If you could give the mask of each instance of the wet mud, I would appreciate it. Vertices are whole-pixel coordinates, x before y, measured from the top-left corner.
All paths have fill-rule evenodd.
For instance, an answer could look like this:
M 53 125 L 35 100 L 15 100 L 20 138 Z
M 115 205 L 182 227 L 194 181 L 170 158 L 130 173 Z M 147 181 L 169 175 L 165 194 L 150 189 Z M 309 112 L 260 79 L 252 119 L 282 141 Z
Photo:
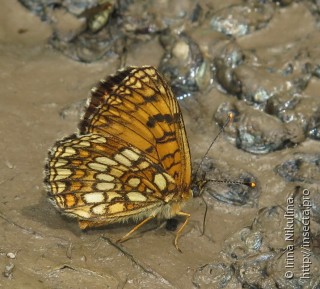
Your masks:
M 320 284 L 319 242 L 320 230 L 320 88 L 319 3 L 315 1 L 234 1 L 227 3 L 219 1 L 57 1 L 3 0 L 0 11 L 0 76 L 1 80 L 0 103 L 0 178 L 1 190 L 0 213 L 0 288 L 218 288 L 318 288 Z M 101 79 L 127 65 L 154 65 L 169 80 L 180 103 L 191 149 L 193 171 L 198 173 L 195 179 L 213 179 L 239 181 L 256 181 L 257 187 L 251 188 L 235 183 L 206 182 L 201 189 L 194 185 L 194 197 L 185 208 L 192 218 L 180 239 L 181 254 L 173 245 L 176 229 L 182 224 L 182 219 L 148 223 L 122 244 L 115 243 L 135 224 L 117 224 L 84 232 L 80 230 L 76 221 L 60 215 L 48 201 L 43 184 L 44 163 L 48 150 L 56 140 L 75 132 L 90 89 Z M 202 163 L 202 158 L 223 124 L 229 111 L 234 113 L 234 120 L 217 140 Z M 307 253 L 310 267 L 304 267 Z

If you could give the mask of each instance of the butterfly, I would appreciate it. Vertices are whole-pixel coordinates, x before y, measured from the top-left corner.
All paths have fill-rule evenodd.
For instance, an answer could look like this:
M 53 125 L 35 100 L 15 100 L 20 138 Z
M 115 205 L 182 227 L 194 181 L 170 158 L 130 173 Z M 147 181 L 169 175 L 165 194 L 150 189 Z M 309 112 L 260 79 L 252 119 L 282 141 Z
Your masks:
M 182 211 L 183 206 L 192 197 L 191 184 L 191 164 L 189 147 L 181 111 L 177 101 L 164 77 L 152 66 L 129 67 L 101 81 L 92 91 L 84 116 L 79 125 L 79 132 L 57 141 L 48 154 L 45 171 L 45 182 L 49 199 L 62 213 L 77 218 L 81 229 L 91 228 L 131 220 L 138 222 L 136 226 L 118 241 L 123 241 L 144 224 L 154 218 L 169 219 L 175 216 L 182 216 L 186 219 L 177 232 L 174 243 L 179 251 L 178 238 L 190 219 L 190 214 Z

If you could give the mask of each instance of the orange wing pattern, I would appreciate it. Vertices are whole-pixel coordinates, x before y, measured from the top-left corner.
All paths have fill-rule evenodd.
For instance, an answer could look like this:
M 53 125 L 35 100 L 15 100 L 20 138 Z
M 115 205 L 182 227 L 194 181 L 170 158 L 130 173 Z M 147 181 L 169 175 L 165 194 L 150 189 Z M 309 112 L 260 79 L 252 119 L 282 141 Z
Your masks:
M 92 96 L 84 116 L 79 126 L 80 132 L 58 141 L 50 151 L 46 166 L 46 174 L 45 181 L 50 199 L 59 210 L 78 219 L 81 228 L 92 227 L 130 219 L 139 220 L 146 219 L 135 228 L 137 228 L 152 217 L 170 218 L 178 214 L 188 217 L 177 234 L 176 241 L 179 233 L 186 224 L 190 215 L 181 211 L 181 207 L 192 195 L 190 188 L 191 178 L 191 169 L 189 148 L 181 113 L 178 103 L 165 80 L 152 66 L 130 67 L 100 82 L 98 86 L 92 90 Z
M 118 137 L 132 144 L 149 155 L 155 163 L 160 163 L 169 174 L 175 178 L 178 186 L 182 189 L 186 184 L 190 184 L 191 175 L 190 162 L 190 154 L 181 112 L 176 99 L 173 95 L 171 89 L 161 75 L 152 67 L 130 67 L 114 76 L 100 82 L 99 86 L 93 89 L 92 96 L 89 106 L 83 120 L 80 124 L 80 130 L 81 134 L 92 133 L 103 134 L 108 133 Z

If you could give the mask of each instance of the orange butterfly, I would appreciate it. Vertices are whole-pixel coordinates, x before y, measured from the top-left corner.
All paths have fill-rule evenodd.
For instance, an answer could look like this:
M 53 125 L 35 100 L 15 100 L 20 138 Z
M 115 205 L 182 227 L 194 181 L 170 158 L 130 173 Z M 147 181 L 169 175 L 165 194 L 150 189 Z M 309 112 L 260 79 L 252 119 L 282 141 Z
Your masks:
M 191 185 L 191 168 L 189 146 L 179 105 L 168 84 L 155 68 L 150 66 L 130 67 L 120 71 L 115 75 L 101 81 L 97 87 L 92 89 L 92 95 L 83 119 L 80 123 L 79 132 L 57 142 L 50 151 L 47 161 L 45 182 L 50 199 L 61 212 L 77 218 L 81 229 L 100 226 L 129 220 L 140 221 L 133 229 L 119 240 L 124 241 L 132 233 L 154 217 L 168 219 L 178 215 L 186 217 L 185 221 L 176 234 L 175 245 L 178 250 L 178 238 L 189 220 L 190 214 L 181 211 L 184 204 L 192 196 Z

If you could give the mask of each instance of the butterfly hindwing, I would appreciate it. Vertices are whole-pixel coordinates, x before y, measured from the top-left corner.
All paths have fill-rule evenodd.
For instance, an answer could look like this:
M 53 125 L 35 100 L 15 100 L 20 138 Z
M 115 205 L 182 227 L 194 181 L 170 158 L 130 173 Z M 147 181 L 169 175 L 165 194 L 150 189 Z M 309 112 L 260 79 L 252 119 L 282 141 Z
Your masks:
M 81 136 L 73 135 L 58 142 L 51 151 L 46 170 L 47 176 L 45 181 L 52 201 L 63 212 L 77 217 L 83 220 L 89 220 L 97 222 L 110 223 L 118 221 L 129 216 L 144 215 L 148 212 L 155 211 L 177 194 L 177 187 L 173 178 L 164 171 L 161 166 L 153 163 L 145 154 L 135 147 L 124 142 L 120 139 L 112 136 L 103 137 L 99 135 L 90 134 Z

